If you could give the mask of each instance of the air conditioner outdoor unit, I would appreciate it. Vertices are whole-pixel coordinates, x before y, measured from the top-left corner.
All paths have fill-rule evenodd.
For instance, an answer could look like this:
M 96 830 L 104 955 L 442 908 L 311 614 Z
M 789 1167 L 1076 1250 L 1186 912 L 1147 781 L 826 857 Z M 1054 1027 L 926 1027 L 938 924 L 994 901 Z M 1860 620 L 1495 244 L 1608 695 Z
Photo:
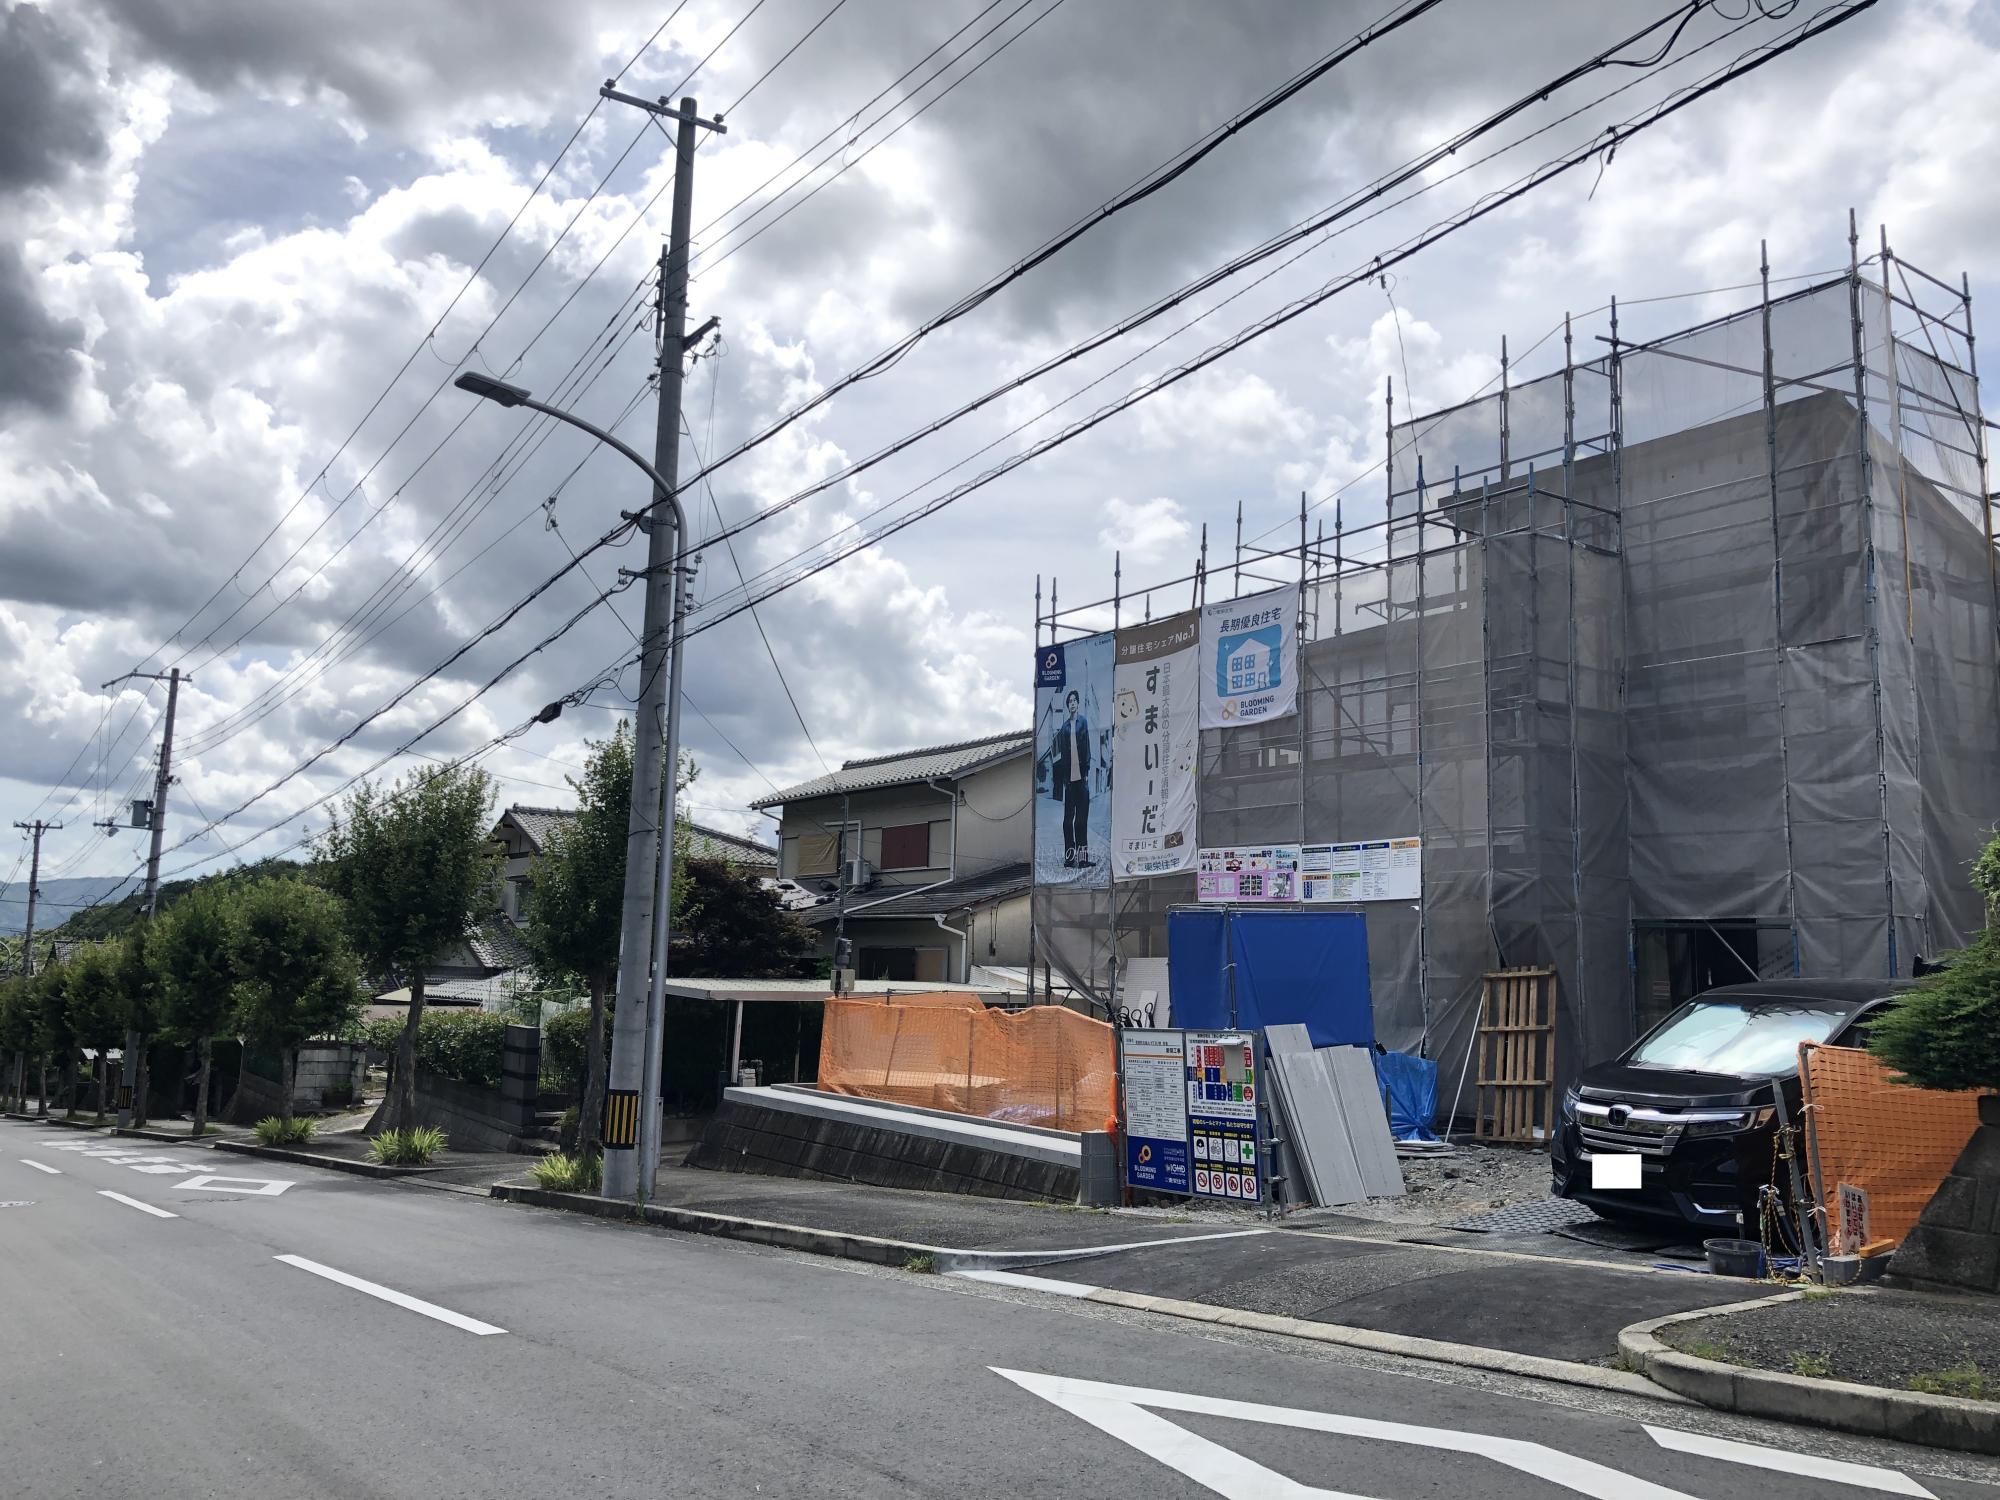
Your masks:
M 855 889 L 867 886 L 873 880 L 873 871 L 866 858 L 854 858 L 846 861 L 842 867 L 842 884 L 849 889 Z

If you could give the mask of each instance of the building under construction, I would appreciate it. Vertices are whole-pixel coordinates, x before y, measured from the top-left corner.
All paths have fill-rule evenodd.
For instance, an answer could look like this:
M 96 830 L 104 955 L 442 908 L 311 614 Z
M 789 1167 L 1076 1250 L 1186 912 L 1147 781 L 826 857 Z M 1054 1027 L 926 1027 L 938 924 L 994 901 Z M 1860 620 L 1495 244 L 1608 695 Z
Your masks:
M 1276 722 L 1202 732 L 1198 839 L 1204 847 L 1422 836 L 1422 900 L 1365 906 L 1378 1039 L 1441 1060 L 1447 1096 L 1460 1073 L 1485 972 L 1538 964 L 1557 973 L 1556 1076 L 1609 1055 L 1692 992 L 1753 977 L 1910 975 L 1919 961 L 1964 945 L 1983 921 L 1966 870 L 2000 815 L 2000 678 L 1994 510 L 1986 483 L 1969 286 L 1944 283 L 1883 247 L 1864 259 L 1850 233 L 1850 269 L 1779 296 L 1765 289 L 1753 306 L 1650 343 L 1620 341 L 1614 303 L 1609 343 L 1565 347 L 1562 369 L 1478 399 L 1388 425 L 1386 519 L 1362 528 L 1301 519 L 1296 546 L 1238 551 L 1235 576 L 1298 581 L 1302 603 L 1299 712 Z M 1054 977 L 1108 996 L 1117 960 L 1166 955 L 1166 910 L 1196 898 L 1192 873 L 1091 889 L 1036 888 L 1036 955 Z M 1038 612 L 1038 644 L 1101 622 L 1109 599 Z M 1209 566 L 1151 589 L 1221 598 L 1232 570 Z

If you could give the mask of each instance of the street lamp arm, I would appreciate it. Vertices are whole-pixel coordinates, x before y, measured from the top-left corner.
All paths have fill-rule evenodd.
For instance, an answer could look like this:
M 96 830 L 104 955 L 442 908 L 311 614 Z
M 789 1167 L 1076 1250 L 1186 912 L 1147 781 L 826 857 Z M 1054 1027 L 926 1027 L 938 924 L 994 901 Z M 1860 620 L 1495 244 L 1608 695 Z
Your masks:
M 582 430 L 600 442 L 614 449 L 643 471 L 653 483 L 657 496 L 663 497 L 672 507 L 677 535 L 685 541 L 687 535 L 684 511 L 673 486 L 668 483 L 653 464 L 615 435 L 580 416 L 529 396 L 522 396 L 518 403 Z

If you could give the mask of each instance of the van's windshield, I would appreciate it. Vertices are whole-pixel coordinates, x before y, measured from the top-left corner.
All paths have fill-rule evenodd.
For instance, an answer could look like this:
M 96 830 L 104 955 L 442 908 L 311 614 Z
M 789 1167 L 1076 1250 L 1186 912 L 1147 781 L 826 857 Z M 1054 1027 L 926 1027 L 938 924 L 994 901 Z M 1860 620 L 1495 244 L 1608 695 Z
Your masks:
M 1772 1077 L 1794 1070 L 1800 1042 L 1824 1042 L 1851 1013 L 1848 1007 L 1831 1007 L 1794 999 L 1755 1001 L 1696 998 L 1676 1012 L 1635 1050 L 1629 1061 L 1636 1066 L 1704 1072 L 1745 1077 Z

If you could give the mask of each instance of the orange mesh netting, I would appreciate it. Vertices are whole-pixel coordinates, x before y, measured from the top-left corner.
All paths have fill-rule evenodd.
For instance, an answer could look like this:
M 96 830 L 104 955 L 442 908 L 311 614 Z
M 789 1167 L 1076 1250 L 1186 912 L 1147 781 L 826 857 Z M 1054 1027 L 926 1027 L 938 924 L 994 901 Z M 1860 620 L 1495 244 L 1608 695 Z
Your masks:
M 988 1009 L 974 997 L 896 995 L 892 1001 L 830 999 L 826 1002 L 817 1085 L 826 1091 L 1068 1131 L 1100 1131 L 1112 1128 L 1115 1117 L 1115 1033 L 1110 1026 L 1057 1006 L 1036 1006 L 1013 1014 Z
M 1863 1050 L 1850 1048 L 1802 1045 L 1800 1064 L 1817 1156 L 1818 1185 L 1830 1223 L 1839 1223 L 1838 1185 L 1844 1182 L 1865 1189 L 1869 1196 L 1870 1235 L 1900 1241 L 1908 1234 L 1978 1126 L 1977 1092 L 1943 1092 L 1894 1083 L 1891 1069 Z

